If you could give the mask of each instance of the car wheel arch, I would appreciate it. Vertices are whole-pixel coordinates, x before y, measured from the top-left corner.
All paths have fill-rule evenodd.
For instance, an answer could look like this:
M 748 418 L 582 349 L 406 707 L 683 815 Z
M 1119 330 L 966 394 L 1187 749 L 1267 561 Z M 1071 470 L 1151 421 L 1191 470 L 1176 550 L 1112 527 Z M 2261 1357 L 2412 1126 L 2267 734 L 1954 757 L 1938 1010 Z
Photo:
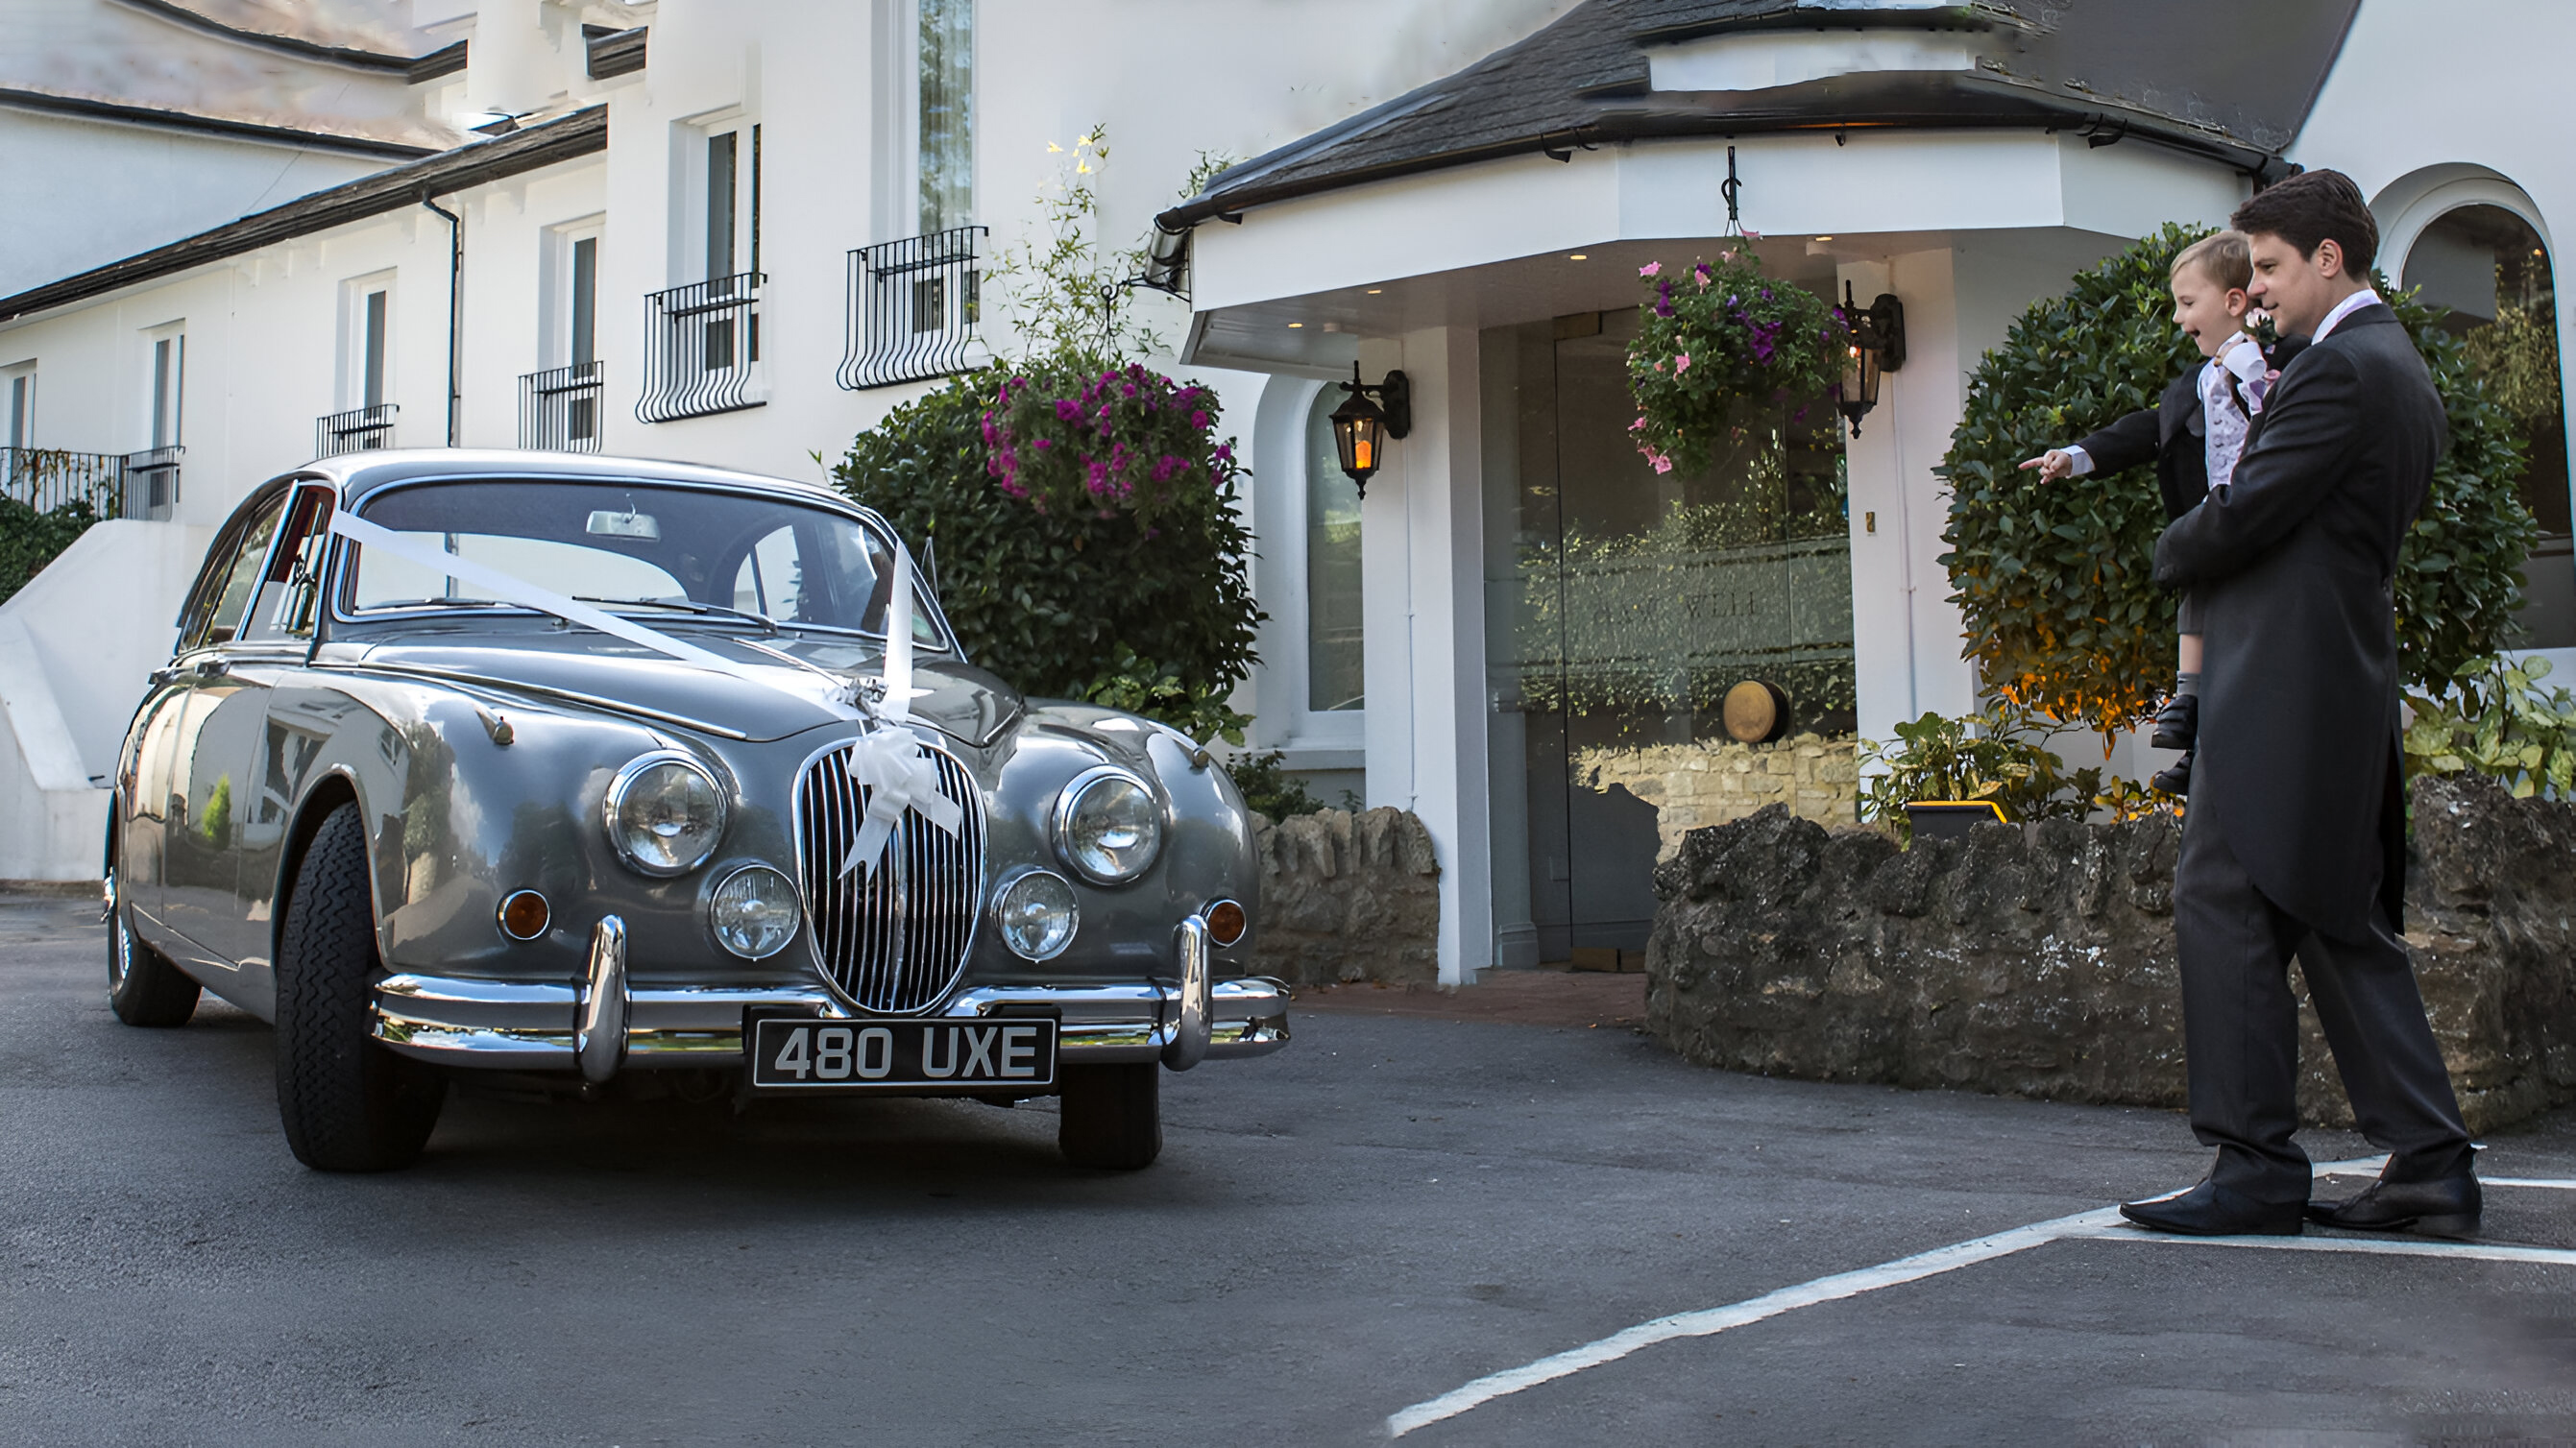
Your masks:
M 292 901 L 292 893 L 312 841 L 331 814 L 343 805 L 358 804 L 364 816 L 365 807 L 356 779 L 343 768 L 334 768 L 316 779 L 300 804 L 280 855 L 270 922 L 271 960 L 276 960 Z M 378 899 L 374 886 L 374 859 L 369 851 L 370 899 Z

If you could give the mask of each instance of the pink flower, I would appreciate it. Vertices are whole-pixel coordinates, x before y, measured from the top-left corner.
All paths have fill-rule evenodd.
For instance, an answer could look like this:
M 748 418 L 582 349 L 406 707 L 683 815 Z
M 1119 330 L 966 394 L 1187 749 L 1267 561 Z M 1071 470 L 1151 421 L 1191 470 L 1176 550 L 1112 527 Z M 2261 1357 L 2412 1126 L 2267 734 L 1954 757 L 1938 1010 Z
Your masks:
M 1687 371 L 1691 364 L 1691 358 L 1688 353 L 1678 354 L 1674 371 L 1676 376 Z
M 1659 275 L 1661 266 L 1660 261 L 1651 262 L 1640 268 L 1638 274 L 1642 277 L 1653 277 Z
M 1748 228 L 1744 230 L 1742 234 L 1746 239 L 1758 241 L 1762 237 L 1762 233 Z
M 1640 415 L 1630 426 L 1629 431 L 1637 431 L 1645 429 L 1648 425 L 1647 419 Z

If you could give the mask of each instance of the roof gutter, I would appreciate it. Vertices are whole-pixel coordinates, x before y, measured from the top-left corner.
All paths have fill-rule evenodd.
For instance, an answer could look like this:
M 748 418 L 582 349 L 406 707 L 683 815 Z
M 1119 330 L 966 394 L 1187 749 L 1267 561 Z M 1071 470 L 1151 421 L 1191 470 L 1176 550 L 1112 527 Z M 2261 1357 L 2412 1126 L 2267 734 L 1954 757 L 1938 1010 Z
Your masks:
M 307 149 L 337 151 L 387 160 L 406 161 L 439 154 L 435 148 L 379 139 L 238 120 L 195 113 L 0 86 L 0 107 L 37 111 Z
M 1745 135 L 1910 129 L 2053 129 L 2081 131 L 2098 146 L 2126 139 L 2148 142 L 2221 163 L 2266 184 L 2291 169 L 2275 154 L 2135 112 L 2068 107 L 2032 97 L 2038 116 L 1896 118 L 1847 121 L 1785 120 L 1739 117 L 1691 118 L 1677 125 L 1675 116 L 1646 112 L 1612 114 L 1596 122 L 1348 170 L 1195 197 L 1156 216 L 1155 226 L 1173 233 L 1218 216 L 1230 218 L 1252 207 L 1278 203 L 1373 182 L 1508 157 L 1546 153 L 1559 160 L 1570 148 L 1645 139 L 1729 138 Z

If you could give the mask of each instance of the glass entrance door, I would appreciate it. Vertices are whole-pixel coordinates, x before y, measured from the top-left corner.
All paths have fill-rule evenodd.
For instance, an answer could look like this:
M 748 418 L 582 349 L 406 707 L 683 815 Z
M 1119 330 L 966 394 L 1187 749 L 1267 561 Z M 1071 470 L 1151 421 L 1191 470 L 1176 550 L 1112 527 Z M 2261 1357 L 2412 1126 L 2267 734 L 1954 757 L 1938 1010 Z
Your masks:
M 1577 948 L 1642 950 L 1655 912 L 1650 876 L 1660 849 L 1658 771 L 1705 766 L 1726 739 L 1720 701 L 1745 680 L 1773 684 L 1788 701 L 1788 729 L 1845 735 L 1853 728 L 1854 692 L 1849 552 L 1839 418 L 1822 396 L 1746 407 L 1704 471 L 1657 473 L 1635 449 L 1624 359 L 1638 322 L 1634 309 L 1492 330 L 1484 336 L 1489 671 L 1495 712 L 1496 831 L 1525 831 L 1528 923 L 1541 961 L 1566 961 Z M 1516 879 L 1497 878 L 1497 908 L 1507 936 L 1521 902 Z M 1519 869 L 1520 841 L 1497 838 L 1498 875 Z

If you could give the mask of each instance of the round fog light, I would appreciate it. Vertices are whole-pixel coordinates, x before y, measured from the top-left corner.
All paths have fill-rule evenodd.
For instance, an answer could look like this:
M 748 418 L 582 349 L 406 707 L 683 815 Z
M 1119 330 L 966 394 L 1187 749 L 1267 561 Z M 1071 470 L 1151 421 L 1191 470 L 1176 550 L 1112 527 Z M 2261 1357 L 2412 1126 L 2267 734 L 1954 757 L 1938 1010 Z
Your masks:
M 796 936 L 802 912 L 792 883 L 780 872 L 765 866 L 751 865 L 734 872 L 716 889 L 710 911 L 710 924 L 720 945 L 737 956 L 756 961 L 778 953 Z
M 1239 903 L 1230 899 L 1222 899 L 1209 905 L 1202 914 L 1210 939 L 1221 948 L 1231 946 L 1243 939 L 1248 922 L 1245 910 Z
M 1036 962 L 1054 958 L 1069 946 L 1078 928 L 1078 907 L 1072 887 L 1064 878 L 1047 870 L 1033 869 L 1014 877 L 997 895 L 994 907 L 995 920 L 1009 949 L 1025 959 Z
M 519 890 L 506 896 L 499 905 L 498 924 L 503 933 L 512 939 L 523 942 L 536 940 L 546 932 L 550 916 L 548 901 L 535 890 Z

